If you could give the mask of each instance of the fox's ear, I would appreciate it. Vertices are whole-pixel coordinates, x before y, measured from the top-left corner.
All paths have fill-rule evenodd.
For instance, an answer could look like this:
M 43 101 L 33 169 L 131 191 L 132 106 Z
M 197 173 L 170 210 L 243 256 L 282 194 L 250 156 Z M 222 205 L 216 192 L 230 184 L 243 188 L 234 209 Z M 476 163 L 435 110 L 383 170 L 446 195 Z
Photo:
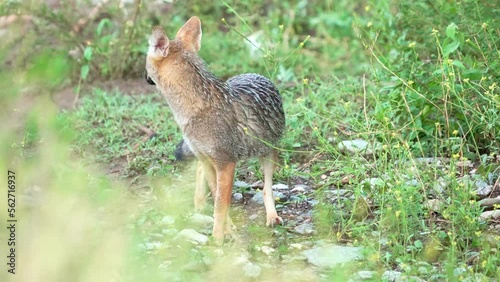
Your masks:
M 152 32 L 152 33 L 149 38 L 149 46 L 148 55 L 156 57 L 166 57 L 168 53 L 169 41 L 169 40 L 162 28 L 158 27 L 155 27 Z
M 185 23 L 183 27 L 182 26 L 175 37 L 180 40 L 186 48 L 190 49 L 193 51 L 198 52 L 201 47 L 201 37 L 202 35 L 201 22 L 199 18 L 195 16 L 193 16 Z

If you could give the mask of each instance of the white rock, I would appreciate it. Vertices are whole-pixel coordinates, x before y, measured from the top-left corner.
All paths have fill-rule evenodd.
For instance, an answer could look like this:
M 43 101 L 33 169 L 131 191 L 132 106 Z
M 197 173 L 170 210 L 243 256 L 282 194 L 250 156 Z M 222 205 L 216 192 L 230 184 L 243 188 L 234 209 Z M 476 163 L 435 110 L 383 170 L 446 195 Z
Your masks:
M 275 252 L 275 249 L 272 248 L 268 246 L 262 246 L 260 249 L 263 253 L 269 256 L 271 254 Z
M 339 264 L 353 261 L 358 259 L 362 257 L 361 252 L 361 248 L 357 247 L 343 246 L 331 244 L 321 244 L 311 249 L 301 252 L 306 257 L 308 262 L 312 264 L 321 268 L 332 268 Z
M 214 219 L 210 216 L 197 213 L 194 213 L 189 219 L 190 222 L 197 225 L 206 226 L 210 226 L 214 223 Z
M 482 213 L 481 214 L 479 218 L 480 220 L 499 219 L 500 219 L 500 210 L 492 210 L 490 211 L 486 211 Z
M 175 218 L 171 216 L 164 216 L 161 221 L 161 224 L 164 225 L 173 225 L 175 222 Z
M 174 240 L 181 240 L 191 242 L 191 243 L 199 245 L 199 244 L 204 245 L 209 242 L 209 238 L 205 235 L 201 234 L 196 231 L 192 229 L 184 229 L 178 233 L 174 238 Z
M 288 190 L 289 188 L 289 186 L 285 184 L 280 183 L 276 183 L 278 184 L 272 185 L 272 189 L 275 190 Z
M 372 143 L 369 142 L 364 140 L 358 139 L 353 140 L 341 141 L 338 145 L 339 150 L 342 151 L 346 151 L 355 154 L 360 153 L 364 155 L 368 155 L 373 154 L 373 152 L 377 150 L 381 147 L 381 143 L 376 141 Z

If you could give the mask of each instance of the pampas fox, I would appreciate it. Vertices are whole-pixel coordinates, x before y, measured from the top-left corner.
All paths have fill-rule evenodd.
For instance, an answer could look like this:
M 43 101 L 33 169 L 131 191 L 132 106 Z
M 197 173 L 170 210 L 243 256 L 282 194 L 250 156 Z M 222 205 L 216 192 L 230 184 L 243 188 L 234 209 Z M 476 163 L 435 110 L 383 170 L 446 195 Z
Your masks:
M 204 62 L 197 54 L 201 46 L 201 23 L 198 17 L 191 17 L 177 33 L 174 40 L 170 40 L 160 27 L 154 28 L 149 38 L 149 48 L 146 60 L 146 79 L 148 83 L 155 85 L 165 98 L 171 109 L 175 119 L 182 131 L 184 139 L 180 148 L 195 155 L 199 161 L 197 185 L 195 193 L 195 208 L 199 209 L 205 200 L 204 181 L 208 184 L 214 199 L 214 218 L 213 235 L 217 244 L 223 243 L 225 232 L 231 232 L 231 221 L 228 215 L 232 192 L 236 161 L 252 157 L 260 158 L 264 175 L 264 187 L 263 192 L 268 226 L 282 223 L 282 219 L 278 215 L 275 207 L 272 190 L 272 178 L 277 162 L 277 152 L 275 147 L 283 135 L 285 124 L 285 117 L 282 105 L 282 99 L 274 84 L 269 79 L 257 74 L 244 74 L 235 76 L 226 81 L 217 78 L 208 68 Z

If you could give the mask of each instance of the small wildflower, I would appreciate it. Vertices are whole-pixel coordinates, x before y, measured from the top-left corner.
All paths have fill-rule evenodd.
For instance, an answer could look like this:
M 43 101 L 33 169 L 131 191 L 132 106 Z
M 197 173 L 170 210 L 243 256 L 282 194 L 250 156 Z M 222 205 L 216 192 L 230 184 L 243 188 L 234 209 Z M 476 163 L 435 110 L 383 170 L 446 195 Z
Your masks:
M 452 59 L 448 59 L 447 61 L 448 65 L 450 65 L 454 62 L 453 61 Z
M 388 148 L 388 147 L 385 143 L 383 146 L 382 144 L 382 149 L 385 150 L 389 149 Z
M 284 29 L 284 25 L 279 25 L 279 29 L 282 30 Z
M 400 147 L 400 144 L 398 143 L 394 145 L 394 148 L 397 149 Z
M 448 75 L 450 76 L 454 76 L 455 75 L 454 72 L 449 72 Z
M 469 83 L 470 81 L 470 79 L 468 78 L 466 78 L 462 80 L 466 83 Z
M 452 157 L 454 159 L 458 159 L 460 156 L 458 153 L 457 154 L 453 154 Z
M 222 18 L 221 21 L 222 22 L 225 24 L 227 24 L 226 19 L 224 18 Z
M 397 218 L 399 218 L 401 211 L 396 211 L 395 214 Z
M 288 169 L 289 167 L 289 165 L 285 165 L 285 169 Z
M 280 198 L 279 197 L 275 197 L 275 201 L 278 202 L 279 202 Z
M 439 122 L 436 122 L 435 125 L 437 127 L 441 126 L 440 125 Z
M 367 23 L 367 27 L 370 28 L 373 24 L 371 21 Z
M 389 122 L 390 119 L 389 118 L 385 116 L 384 119 L 383 117 L 384 122 Z
M 306 85 L 308 84 L 309 80 L 308 78 L 304 78 L 303 80 L 303 84 Z
M 486 29 L 488 26 L 488 24 L 486 23 L 482 23 L 481 27 L 484 29 Z
M 313 129 L 314 131 L 318 131 L 318 127 L 314 127 Z
M 246 134 L 248 132 L 248 128 L 246 127 L 243 128 L 243 129 Z
M 481 77 L 481 81 L 487 80 L 487 77 L 483 76 Z
M 494 204 L 493 207 L 495 210 L 498 209 L 500 209 L 500 204 Z
M 451 133 L 456 136 L 457 134 L 458 136 L 458 130 L 455 130 Z
M 492 91 L 494 91 L 496 87 L 496 83 L 493 83 L 493 84 L 489 86 L 489 89 Z
M 410 42 L 408 45 L 409 48 L 414 48 L 416 46 L 416 42 Z
M 432 34 L 435 35 L 437 35 L 439 31 L 434 28 L 432 30 Z
M 341 232 L 337 232 L 336 235 L 336 237 L 340 239 L 342 235 Z
M 368 5 L 366 6 L 364 7 L 366 8 L 364 8 L 366 12 L 370 11 L 371 9 L 372 8 Z
M 470 43 L 472 41 L 470 39 L 466 39 L 465 41 L 466 43 Z
M 408 86 L 409 84 L 410 86 L 414 84 L 414 81 L 413 80 L 409 80 L 408 82 Z

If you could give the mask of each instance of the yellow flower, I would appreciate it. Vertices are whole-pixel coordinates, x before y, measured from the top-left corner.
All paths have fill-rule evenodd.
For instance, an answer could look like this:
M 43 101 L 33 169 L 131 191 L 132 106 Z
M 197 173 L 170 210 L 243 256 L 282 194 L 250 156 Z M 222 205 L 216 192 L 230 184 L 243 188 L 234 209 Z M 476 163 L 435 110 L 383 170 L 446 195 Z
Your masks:
M 486 29 L 488 26 L 488 24 L 486 23 L 482 23 L 481 27 L 484 29 Z
M 367 23 L 367 26 L 368 28 L 372 26 L 373 24 L 371 21 Z
M 416 42 L 410 42 L 408 45 L 409 48 L 414 48 L 416 46 Z
M 439 31 L 434 28 L 432 30 L 432 34 L 434 35 L 438 34 Z
M 453 135 L 457 135 L 458 134 L 458 130 L 454 130 L 452 133 Z
M 303 80 L 303 84 L 306 85 L 308 84 L 309 80 L 308 78 L 304 78 Z

